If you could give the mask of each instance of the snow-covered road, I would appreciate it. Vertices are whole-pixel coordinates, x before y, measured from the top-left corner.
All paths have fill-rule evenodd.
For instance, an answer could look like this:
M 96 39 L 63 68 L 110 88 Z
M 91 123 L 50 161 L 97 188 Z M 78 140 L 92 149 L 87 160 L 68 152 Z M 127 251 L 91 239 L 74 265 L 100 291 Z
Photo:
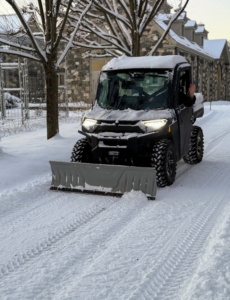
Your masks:
M 202 163 L 192 166 L 180 161 L 178 165 L 177 177 L 173 186 L 157 190 L 157 200 L 149 202 L 141 192 L 131 192 L 120 198 L 54 191 L 50 190 L 51 175 L 48 160 L 68 160 L 73 145 L 80 136 L 77 132 L 79 124 L 61 124 L 61 135 L 47 142 L 45 138 L 46 132 L 42 129 L 13 136 L 2 138 L 0 145 L 0 295 L 1 300 L 49 299 L 98 300 L 106 299 L 117 300 L 139 299 L 195 300 L 226 300 L 230 299 L 230 203 L 229 199 L 230 187 L 230 133 L 229 129 L 230 103 L 221 101 L 214 103 L 210 112 L 208 103 L 205 107 L 205 116 L 196 123 L 204 129 L 205 145 L 205 154 Z

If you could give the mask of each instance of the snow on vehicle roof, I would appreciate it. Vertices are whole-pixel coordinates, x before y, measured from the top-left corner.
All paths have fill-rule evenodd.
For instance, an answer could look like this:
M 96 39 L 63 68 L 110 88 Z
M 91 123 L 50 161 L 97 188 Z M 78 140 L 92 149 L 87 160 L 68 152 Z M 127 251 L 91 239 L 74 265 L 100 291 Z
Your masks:
M 149 56 L 133 57 L 121 56 L 117 58 L 115 58 L 108 62 L 102 69 L 103 71 L 108 70 L 130 69 L 173 69 L 177 64 L 184 63 L 188 63 L 186 59 L 183 57 L 179 55 L 169 55 L 165 56 Z

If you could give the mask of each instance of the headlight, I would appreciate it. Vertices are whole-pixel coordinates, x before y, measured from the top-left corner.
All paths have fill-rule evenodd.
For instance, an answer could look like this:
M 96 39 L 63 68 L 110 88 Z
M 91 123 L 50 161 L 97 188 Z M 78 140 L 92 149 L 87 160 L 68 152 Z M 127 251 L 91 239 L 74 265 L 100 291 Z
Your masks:
M 91 132 L 93 132 L 96 127 L 97 123 L 97 121 L 92 119 L 85 119 L 82 124 L 83 127 L 87 130 Z
M 147 127 L 147 129 L 151 130 L 152 131 L 158 130 L 164 126 L 166 126 L 164 125 L 168 122 L 167 121 L 166 119 L 158 119 L 158 120 L 142 121 L 142 124 Z

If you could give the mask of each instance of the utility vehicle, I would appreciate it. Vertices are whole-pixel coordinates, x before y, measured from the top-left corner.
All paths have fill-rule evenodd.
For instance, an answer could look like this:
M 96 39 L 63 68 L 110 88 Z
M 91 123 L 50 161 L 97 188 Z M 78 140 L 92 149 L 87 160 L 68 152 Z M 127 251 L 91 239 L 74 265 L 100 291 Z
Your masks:
M 201 162 L 203 157 L 203 132 L 200 127 L 194 125 L 196 119 L 203 116 L 204 110 L 202 94 L 196 93 L 196 101 L 194 105 L 188 105 L 190 98 L 188 92 L 191 81 L 191 67 L 184 57 L 176 55 L 165 56 L 129 57 L 124 56 L 113 59 L 102 68 L 99 78 L 96 96 L 92 109 L 85 114 L 82 121 L 82 127 L 79 131 L 84 137 L 76 142 L 72 150 L 71 163 L 50 162 L 54 166 L 52 187 L 57 188 L 77 190 L 96 191 L 108 193 L 122 193 L 132 189 L 141 190 L 154 199 L 156 192 L 156 186 L 163 187 L 173 184 L 176 176 L 176 163 L 183 158 L 186 163 L 193 164 Z

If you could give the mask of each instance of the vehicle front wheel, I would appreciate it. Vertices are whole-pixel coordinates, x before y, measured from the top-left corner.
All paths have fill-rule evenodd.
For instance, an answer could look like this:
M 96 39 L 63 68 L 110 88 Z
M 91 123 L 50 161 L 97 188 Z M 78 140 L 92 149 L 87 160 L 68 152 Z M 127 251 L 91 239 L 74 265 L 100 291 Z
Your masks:
M 172 142 L 169 140 L 165 139 L 159 141 L 153 146 L 153 150 L 151 160 L 151 166 L 155 168 L 156 170 L 156 178 L 157 184 L 159 187 L 163 187 L 167 186 L 172 185 L 175 180 L 176 174 L 176 160 L 175 151 Z
M 197 126 L 194 126 L 192 131 L 191 134 L 190 142 L 189 146 L 189 150 L 186 156 L 184 157 L 183 158 L 186 163 L 192 164 L 196 164 L 201 162 L 203 158 L 204 146 L 204 141 L 203 132 L 201 128 Z
M 89 162 L 93 162 L 93 156 L 91 150 L 91 148 L 87 140 L 88 139 L 83 138 L 79 140 L 78 140 L 74 146 L 72 152 L 71 158 L 71 162 L 85 162 L 85 163 Z

